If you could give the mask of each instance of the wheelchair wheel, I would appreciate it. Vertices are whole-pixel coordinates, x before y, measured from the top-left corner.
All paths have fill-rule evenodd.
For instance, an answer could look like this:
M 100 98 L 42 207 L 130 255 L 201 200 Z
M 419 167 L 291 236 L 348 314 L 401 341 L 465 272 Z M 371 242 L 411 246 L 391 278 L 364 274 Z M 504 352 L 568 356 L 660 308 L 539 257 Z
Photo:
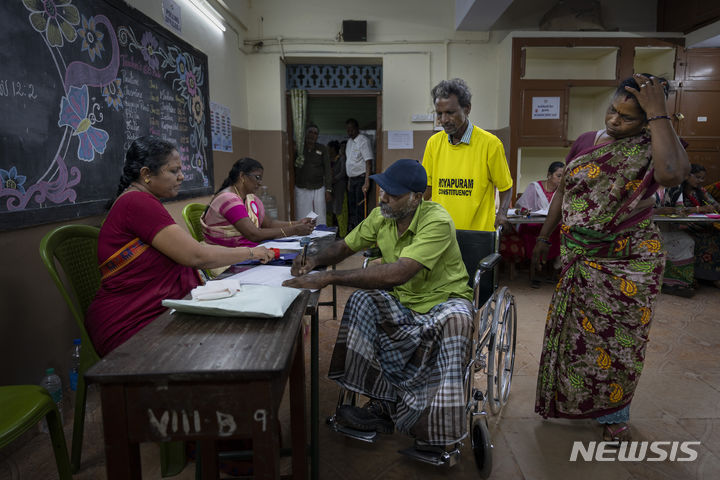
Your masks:
M 488 390 L 487 394 L 491 412 L 496 415 L 508 401 L 514 365 L 516 341 L 517 316 L 514 298 L 508 291 L 508 287 L 504 287 L 497 292 L 495 300 L 495 308 L 493 312 L 493 329 L 495 333 L 491 341 L 490 354 L 488 360 Z
M 492 452 L 493 446 L 491 442 L 486 418 L 481 415 L 476 415 L 472 417 L 471 436 L 472 448 L 477 467 L 481 478 L 485 479 L 489 477 L 492 471 Z

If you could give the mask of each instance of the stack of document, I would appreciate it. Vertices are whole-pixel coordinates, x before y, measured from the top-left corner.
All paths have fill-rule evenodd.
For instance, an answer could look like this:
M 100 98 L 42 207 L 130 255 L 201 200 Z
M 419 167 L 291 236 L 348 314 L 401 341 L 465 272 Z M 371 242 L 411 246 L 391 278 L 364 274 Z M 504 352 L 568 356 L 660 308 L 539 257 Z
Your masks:
M 193 300 L 184 300 L 166 299 L 161 302 L 163 306 L 182 312 L 214 316 L 237 317 L 278 318 L 283 316 L 296 297 L 300 294 L 300 290 L 281 286 L 249 285 L 239 285 L 237 281 L 229 282 L 228 279 L 208 282 L 204 287 L 209 287 L 206 293 L 200 292 L 199 296 L 206 299 L 200 299 L 193 293 Z M 225 286 L 235 284 L 230 290 L 236 289 L 228 296 L 229 291 Z M 225 282 L 216 289 L 212 282 Z
M 261 265 L 249 269 L 234 275 L 227 279 L 234 280 L 243 285 L 249 284 L 269 286 L 281 286 L 284 281 L 294 278 L 291 272 L 291 267 L 287 266 L 275 266 Z M 310 273 L 317 273 L 315 271 Z

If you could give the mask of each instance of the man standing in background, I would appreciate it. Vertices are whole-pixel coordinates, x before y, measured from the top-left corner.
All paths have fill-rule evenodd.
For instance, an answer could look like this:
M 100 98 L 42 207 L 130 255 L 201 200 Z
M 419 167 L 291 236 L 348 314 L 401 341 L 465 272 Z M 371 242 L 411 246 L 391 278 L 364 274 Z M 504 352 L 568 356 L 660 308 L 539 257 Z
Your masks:
M 369 138 L 359 133 L 359 125 L 357 119 L 351 118 L 346 121 L 346 130 L 349 138 L 346 147 L 346 171 L 348 178 L 348 231 L 350 231 L 365 218 L 364 212 L 367 207 L 367 193 L 369 189 L 370 176 L 372 172 L 372 163 L 374 156 Z
M 323 145 L 317 143 L 319 128 L 314 124 L 309 124 L 306 130 L 305 138 L 304 159 L 301 164 L 296 159 L 295 166 L 295 215 L 298 220 L 304 218 L 311 212 L 315 212 L 319 219 L 318 223 L 323 225 L 326 221 L 326 203 L 331 200 L 332 188 L 332 172 L 327 148 Z
M 501 224 L 506 228 L 511 228 L 506 216 L 510 203 L 513 183 L 501 141 L 495 136 L 473 125 L 468 118 L 471 107 L 471 93 L 463 79 L 442 80 L 431 92 L 435 108 L 437 120 L 444 130 L 433 135 L 427 142 L 423 162 L 428 178 L 428 186 L 424 197 L 444 206 L 452 216 L 457 229 L 491 231 Z M 499 190 L 499 208 L 496 217 L 495 188 Z

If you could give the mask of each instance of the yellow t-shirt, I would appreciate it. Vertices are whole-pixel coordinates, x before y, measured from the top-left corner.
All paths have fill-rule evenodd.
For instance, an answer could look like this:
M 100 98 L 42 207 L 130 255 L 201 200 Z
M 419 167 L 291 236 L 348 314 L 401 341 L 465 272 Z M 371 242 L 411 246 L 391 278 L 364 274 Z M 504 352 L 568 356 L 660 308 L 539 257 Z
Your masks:
M 501 141 L 495 136 L 474 125 L 469 144 L 461 143 L 453 146 L 448 140 L 448 135 L 444 131 L 436 133 L 427 142 L 422 163 L 427 172 L 428 186 L 432 187 L 432 200 L 444 206 L 451 215 L 457 229 L 489 231 L 494 230 L 495 214 L 495 188 L 502 192 L 512 187 L 513 183 Z

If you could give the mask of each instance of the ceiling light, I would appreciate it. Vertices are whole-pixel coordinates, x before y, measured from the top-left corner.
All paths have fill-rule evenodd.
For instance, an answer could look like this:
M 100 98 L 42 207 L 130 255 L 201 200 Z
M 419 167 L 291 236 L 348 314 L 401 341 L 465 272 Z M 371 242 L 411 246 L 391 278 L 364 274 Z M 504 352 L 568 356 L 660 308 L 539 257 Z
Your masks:
M 205 0 L 188 0 L 190 4 L 206 18 L 216 27 L 224 33 L 227 29 L 221 20 L 222 16 Z

